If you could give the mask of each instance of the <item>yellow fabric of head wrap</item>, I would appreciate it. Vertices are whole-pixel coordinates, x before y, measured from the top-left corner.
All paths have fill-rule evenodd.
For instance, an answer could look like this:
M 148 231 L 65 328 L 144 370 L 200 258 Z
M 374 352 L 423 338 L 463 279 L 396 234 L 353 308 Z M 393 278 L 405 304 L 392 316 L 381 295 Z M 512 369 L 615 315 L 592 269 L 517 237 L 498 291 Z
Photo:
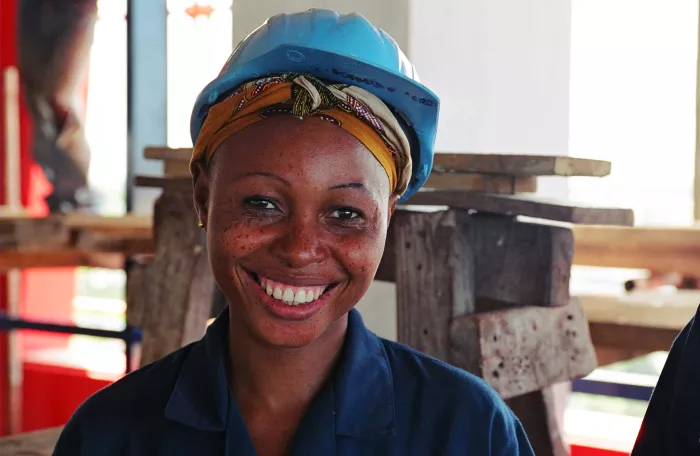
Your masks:
M 411 173 L 411 163 L 409 142 L 397 119 L 388 107 L 376 96 L 358 87 L 344 84 L 327 84 L 309 75 L 286 74 L 251 81 L 234 90 L 227 98 L 211 107 L 194 146 L 190 169 L 196 161 L 209 162 L 216 150 L 228 137 L 254 123 L 278 115 L 292 115 L 300 118 L 311 116 L 322 118 L 342 128 L 362 142 L 384 168 L 389 178 L 391 191 L 400 195 L 405 192 Z

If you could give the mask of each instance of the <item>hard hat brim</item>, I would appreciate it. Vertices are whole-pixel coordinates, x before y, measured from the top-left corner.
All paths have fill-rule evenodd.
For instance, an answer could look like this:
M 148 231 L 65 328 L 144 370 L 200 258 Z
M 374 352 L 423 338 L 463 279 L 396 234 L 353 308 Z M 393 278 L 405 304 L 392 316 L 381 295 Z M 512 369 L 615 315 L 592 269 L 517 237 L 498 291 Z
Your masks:
M 219 77 L 206 86 L 197 98 L 191 117 L 191 136 L 194 144 L 210 107 L 233 89 L 250 80 L 271 75 L 294 72 L 311 74 L 321 79 L 358 86 L 375 95 L 403 115 L 415 133 L 418 141 L 417 147 L 412 147 L 413 174 L 407 190 L 401 200 L 401 203 L 411 196 L 424 184 L 432 167 L 434 144 L 439 112 L 439 98 L 430 90 L 418 82 L 399 73 L 373 65 L 361 59 L 322 50 L 294 45 L 281 45 L 266 53 L 243 63 L 238 62 L 231 68 L 224 67 Z

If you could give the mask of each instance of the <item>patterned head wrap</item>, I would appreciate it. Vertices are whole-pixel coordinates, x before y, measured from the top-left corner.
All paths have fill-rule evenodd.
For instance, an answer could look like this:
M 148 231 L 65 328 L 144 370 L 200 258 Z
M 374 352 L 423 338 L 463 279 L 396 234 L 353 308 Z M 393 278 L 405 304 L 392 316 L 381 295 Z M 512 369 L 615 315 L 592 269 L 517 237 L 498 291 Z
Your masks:
M 404 194 L 411 174 L 411 159 L 408 139 L 397 119 L 390 109 L 376 96 L 358 87 L 344 84 L 327 84 L 312 76 L 291 73 L 252 81 L 237 88 L 224 100 L 211 107 L 194 146 L 190 169 L 196 161 L 209 162 L 219 145 L 231 135 L 258 121 L 278 115 L 292 115 L 297 117 L 312 116 L 328 121 L 342 128 L 354 136 L 364 144 L 384 168 L 388 176 L 392 193 Z

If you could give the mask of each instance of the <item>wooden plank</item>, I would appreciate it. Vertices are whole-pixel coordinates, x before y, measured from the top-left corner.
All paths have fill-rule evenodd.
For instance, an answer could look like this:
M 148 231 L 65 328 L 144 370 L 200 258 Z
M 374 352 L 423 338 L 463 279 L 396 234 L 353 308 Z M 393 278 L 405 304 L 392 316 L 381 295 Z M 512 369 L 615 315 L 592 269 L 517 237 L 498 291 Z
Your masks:
M 64 267 L 87 267 L 113 269 L 123 269 L 125 256 L 121 253 L 87 252 L 74 249 L 47 249 L 33 252 L 0 251 L 0 272 L 16 269 Z
M 468 214 L 460 211 L 446 211 L 432 213 L 398 212 L 392 222 L 397 284 L 397 300 L 400 304 L 397 309 L 398 341 L 440 359 L 447 360 L 449 356 L 450 337 L 449 333 L 450 321 L 454 315 L 462 315 L 474 312 L 473 251 L 470 241 L 470 220 Z
M 618 225 L 631 226 L 634 222 L 633 211 L 629 209 L 596 207 L 571 202 L 543 199 L 535 196 L 515 195 L 504 195 L 454 190 L 425 190 L 417 193 L 407 201 L 405 205 L 432 206 L 444 206 L 490 213 L 509 215 L 518 215 L 579 224 L 610 225 Z
M 609 175 L 611 171 L 611 163 L 607 161 L 578 158 L 565 156 L 529 155 L 497 154 L 478 154 L 436 153 L 434 160 L 434 170 L 447 170 L 518 176 L 584 176 L 601 177 Z
M 62 431 L 62 427 L 56 427 L 38 431 L 8 436 L 4 437 L 0 437 L 0 455 L 5 456 L 51 456 L 55 446 Z
M 143 329 L 142 365 L 150 363 L 179 348 L 202 337 L 210 314 L 214 282 L 209 266 L 201 230 L 193 207 L 191 193 L 170 188 L 165 190 L 156 203 L 154 214 L 154 225 L 156 248 L 153 263 L 149 270 L 149 285 L 145 295 L 147 305 L 143 312 L 142 331 Z
M 646 352 L 669 350 L 673 341 L 681 331 L 667 328 L 659 328 L 629 324 L 624 324 L 597 322 L 590 322 L 590 329 L 591 338 L 595 346 Z
M 126 266 L 126 272 L 127 276 L 126 285 L 126 322 L 128 326 L 138 328 L 142 327 L 144 320 L 144 314 L 147 307 L 147 292 L 150 281 L 149 272 L 149 268 L 152 263 L 152 258 L 148 258 L 137 256 L 129 259 Z
M 521 222 L 510 217 L 481 214 L 472 215 L 474 229 L 476 310 L 480 312 L 509 307 L 540 306 L 546 307 L 567 305 L 570 301 L 569 290 L 570 276 L 574 247 L 573 235 L 570 228 L 546 224 Z
M 503 398 L 510 398 L 540 390 L 550 385 L 589 374 L 596 366 L 595 354 L 589 333 L 588 323 L 578 301 L 573 299 L 569 305 L 556 308 L 526 307 L 458 317 L 451 322 L 451 348 L 449 362 L 485 379 Z
M 192 182 L 191 177 L 184 177 L 180 176 L 172 177 L 150 176 L 136 176 L 134 179 L 134 184 L 141 187 L 160 188 L 173 187 L 183 189 L 181 188 L 189 188 L 191 193 Z
M 512 398 L 506 402 L 520 420 L 536 455 L 541 456 L 569 456 L 570 449 L 564 440 L 564 433 L 563 428 L 556 415 L 555 397 L 552 386 L 539 391 L 535 391 L 519 397 Z
M 455 172 L 441 173 L 433 172 L 423 187 L 433 189 L 457 189 L 497 193 L 510 194 L 528 192 L 535 192 L 537 189 L 537 179 L 534 177 L 518 177 L 503 175 L 492 175 L 472 173 L 453 173 Z
M 169 160 L 164 160 L 163 165 L 164 165 L 163 172 L 166 177 L 186 177 L 191 179 L 191 173 L 189 169 L 189 161 L 185 162 L 181 161 Z
M 60 218 L 51 217 L 38 219 L 22 218 L 17 219 L 13 218 L 5 219 L 0 222 L 0 250 L 5 250 L 21 248 L 26 249 L 39 249 L 50 246 L 65 245 L 69 243 L 71 232 L 70 228 L 64 225 Z
M 676 272 L 693 276 L 700 276 L 700 227 L 616 227 L 579 225 L 574 228 L 576 247 L 574 264 L 594 266 L 649 269 L 660 272 Z
M 146 159 L 178 161 L 185 162 L 189 162 L 192 155 L 192 148 L 171 148 L 159 146 L 150 146 L 145 148 L 144 149 L 144 156 Z
M 544 224 L 521 222 L 505 216 L 481 215 L 471 216 L 464 214 L 465 218 L 471 217 L 470 233 L 468 242 L 474 247 L 474 287 L 476 311 L 486 311 L 515 306 L 559 306 L 568 304 L 570 273 L 574 246 L 571 230 L 565 227 Z M 376 280 L 394 282 L 397 277 L 396 239 L 392 221 L 381 263 L 375 276 Z M 397 210 L 395 220 L 406 211 Z
M 125 256 L 153 251 L 151 223 L 140 217 L 89 217 L 77 216 L 51 216 L 46 218 L 4 217 L 0 218 L 0 271 L 15 268 L 85 266 L 122 269 Z
M 700 291 L 681 290 L 674 293 L 670 293 L 659 291 L 638 291 L 617 295 L 580 295 L 579 299 L 589 322 L 606 323 L 663 329 L 679 332 L 697 312 L 700 301 Z
M 637 291 L 618 296 L 592 295 L 581 295 L 580 300 L 589 322 L 591 337 L 594 344 L 599 365 L 603 366 L 645 355 L 657 351 L 668 350 L 672 341 L 696 313 L 700 299 L 700 291 L 689 291 L 683 290 L 673 294 L 649 291 Z

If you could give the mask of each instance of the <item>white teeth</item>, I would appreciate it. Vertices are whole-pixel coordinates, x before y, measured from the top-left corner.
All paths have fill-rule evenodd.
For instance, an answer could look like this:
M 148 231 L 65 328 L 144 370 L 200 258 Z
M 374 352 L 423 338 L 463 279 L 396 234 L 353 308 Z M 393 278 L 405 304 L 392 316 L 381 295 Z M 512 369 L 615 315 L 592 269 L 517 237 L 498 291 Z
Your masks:
M 294 300 L 294 293 L 291 288 L 286 288 L 284 291 L 282 298 L 283 301 L 289 302 L 293 302 Z
M 280 287 L 276 287 L 274 290 L 273 297 L 276 299 L 282 299 L 282 290 Z
M 327 287 L 313 287 L 305 289 L 289 288 L 271 284 L 269 280 L 261 277 L 260 282 L 261 286 L 268 296 L 272 296 L 276 299 L 281 300 L 286 304 L 295 306 L 301 304 L 312 302 L 320 297 L 324 292 Z
M 307 299 L 305 290 L 299 290 L 294 297 L 294 303 L 297 304 L 301 303 L 305 303 Z

